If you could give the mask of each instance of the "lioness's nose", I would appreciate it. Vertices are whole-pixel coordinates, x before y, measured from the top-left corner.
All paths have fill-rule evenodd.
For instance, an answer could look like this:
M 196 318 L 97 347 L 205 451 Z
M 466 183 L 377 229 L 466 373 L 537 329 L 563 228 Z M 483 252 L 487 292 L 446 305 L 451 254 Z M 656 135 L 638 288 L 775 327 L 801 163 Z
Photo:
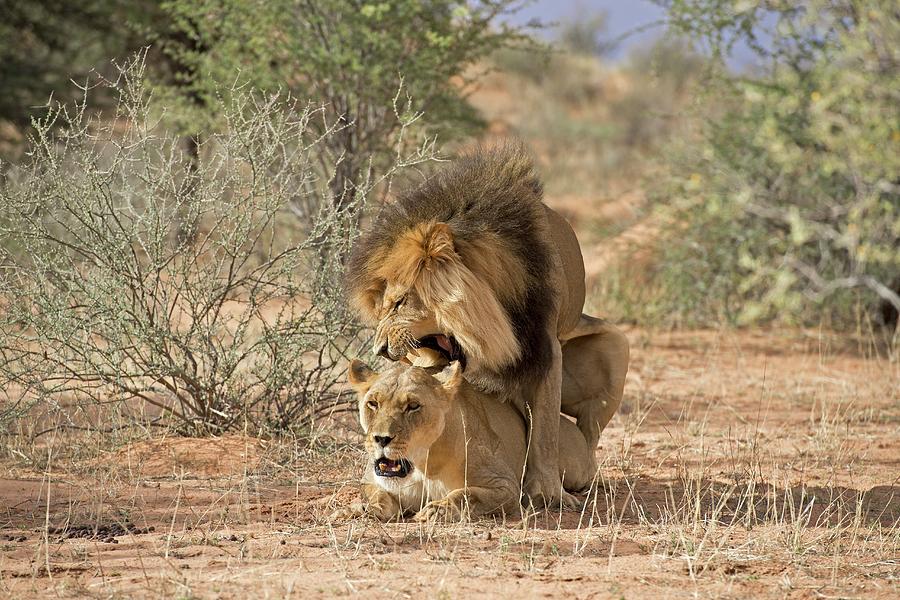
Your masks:
M 374 439 L 382 448 L 387 446 L 391 442 L 393 438 L 389 436 L 379 436 L 375 435 Z

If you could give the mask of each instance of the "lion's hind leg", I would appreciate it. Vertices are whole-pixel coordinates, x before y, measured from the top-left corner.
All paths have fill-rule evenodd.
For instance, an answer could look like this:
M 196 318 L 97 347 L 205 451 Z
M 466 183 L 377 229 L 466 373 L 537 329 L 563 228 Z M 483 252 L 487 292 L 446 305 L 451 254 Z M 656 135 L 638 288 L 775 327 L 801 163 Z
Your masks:
M 621 404 L 629 359 L 629 346 L 627 338 L 618 328 L 604 320 L 582 315 L 579 325 L 568 335 L 562 349 L 562 361 L 563 375 L 561 399 L 561 412 L 576 418 L 577 424 L 591 449 L 596 448 L 601 433 Z

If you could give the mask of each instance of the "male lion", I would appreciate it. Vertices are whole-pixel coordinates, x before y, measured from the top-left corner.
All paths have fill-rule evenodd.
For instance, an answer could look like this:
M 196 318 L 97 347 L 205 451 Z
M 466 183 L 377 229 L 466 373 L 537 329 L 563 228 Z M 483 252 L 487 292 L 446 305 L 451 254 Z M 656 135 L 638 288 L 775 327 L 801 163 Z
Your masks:
M 365 441 L 368 463 L 363 481 L 363 494 L 367 502 L 366 510 L 381 520 L 388 520 L 417 512 L 416 520 L 458 518 L 465 513 L 474 516 L 497 512 L 514 515 L 520 512 L 520 491 L 526 452 L 525 421 L 510 404 L 500 402 L 473 387 L 462 377 L 459 363 L 454 363 L 443 383 L 422 368 L 398 363 L 379 375 L 359 360 L 353 360 L 349 370 L 349 380 L 359 395 L 359 418 L 366 435 Z M 589 487 L 596 469 L 593 452 L 576 426 L 564 417 L 560 417 L 560 477 L 566 490 L 580 491 Z
M 480 389 L 512 401 L 530 426 L 524 491 L 536 503 L 576 505 L 575 499 L 560 489 L 558 450 L 560 411 L 575 418 L 590 447 L 596 447 L 599 434 L 621 402 L 629 355 L 626 337 L 611 324 L 582 314 L 585 292 L 583 259 L 573 230 L 562 217 L 542 203 L 542 187 L 527 153 L 519 146 L 473 152 L 385 207 L 357 243 L 350 257 L 347 284 L 352 303 L 375 328 L 375 352 L 395 361 L 426 354 L 462 362 L 467 380 Z M 568 387 L 567 402 L 561 402 L 561 387 Z

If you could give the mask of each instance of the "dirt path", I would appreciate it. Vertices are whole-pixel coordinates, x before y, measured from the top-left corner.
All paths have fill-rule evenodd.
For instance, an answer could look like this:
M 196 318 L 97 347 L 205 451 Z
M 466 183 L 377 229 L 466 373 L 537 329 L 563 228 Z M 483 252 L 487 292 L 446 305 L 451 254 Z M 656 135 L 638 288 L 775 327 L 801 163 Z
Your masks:
M 829 335 L 786 332 L 651 334 L 629 331 L 635 353 L 624 406 L 600 440 L 601 483 L 588 498 L 584 513 L 544 513 L 523 521 L 482 521 L 431 527 L 408 523 L 382 525 L 365 520 L 330 522 L 329 514 L 356 498 L 357 456 L 352 443 L 303 448 L 291 444 L 236 437 L 218 440 L 156 439 L 91 453 L 58 446 L 49 469 L 7 459 L 0 487 L 0 595 L 11 598 L 128 597 L 233 598 L 357 596 L 448 597 L 686 598 L 690 597 L 895 598 L 900 592 L 900 375 L 897 365 L 867 355 L 867 346 Z

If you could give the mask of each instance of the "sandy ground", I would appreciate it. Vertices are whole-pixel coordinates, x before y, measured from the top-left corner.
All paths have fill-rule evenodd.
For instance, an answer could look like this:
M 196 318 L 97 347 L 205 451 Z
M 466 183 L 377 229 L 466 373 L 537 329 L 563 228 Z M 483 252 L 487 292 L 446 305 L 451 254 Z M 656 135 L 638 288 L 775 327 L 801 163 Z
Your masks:
M 345 596 L 444 597 L 686 598 L 691 597 L 896 598 L 900 592 L 900 371 L 897 364 L 872 356 L 867 345 L 816 332 L 710 332 L 650 333 L 632 329 L 633 359 L 624 405 L 601 439 L 599 483 L 581 513 L 548 511 L 516 521 L 487 520 L 433 526 L 405 523 L 383 525 L 365 519 L 331 522 L 329 514 L 355 499 L 359 467 L 358 437 L 350 431 L 320 438 L 312 445 L 234 437 L 218 439 L 152 438 L 112 447 L 81 448 L 77 437 L 50 439 L 28 456 L 10 452 L 2 465 L 0 485 L 0 595 L 11 598 L 86 597 L 260 598 Z

